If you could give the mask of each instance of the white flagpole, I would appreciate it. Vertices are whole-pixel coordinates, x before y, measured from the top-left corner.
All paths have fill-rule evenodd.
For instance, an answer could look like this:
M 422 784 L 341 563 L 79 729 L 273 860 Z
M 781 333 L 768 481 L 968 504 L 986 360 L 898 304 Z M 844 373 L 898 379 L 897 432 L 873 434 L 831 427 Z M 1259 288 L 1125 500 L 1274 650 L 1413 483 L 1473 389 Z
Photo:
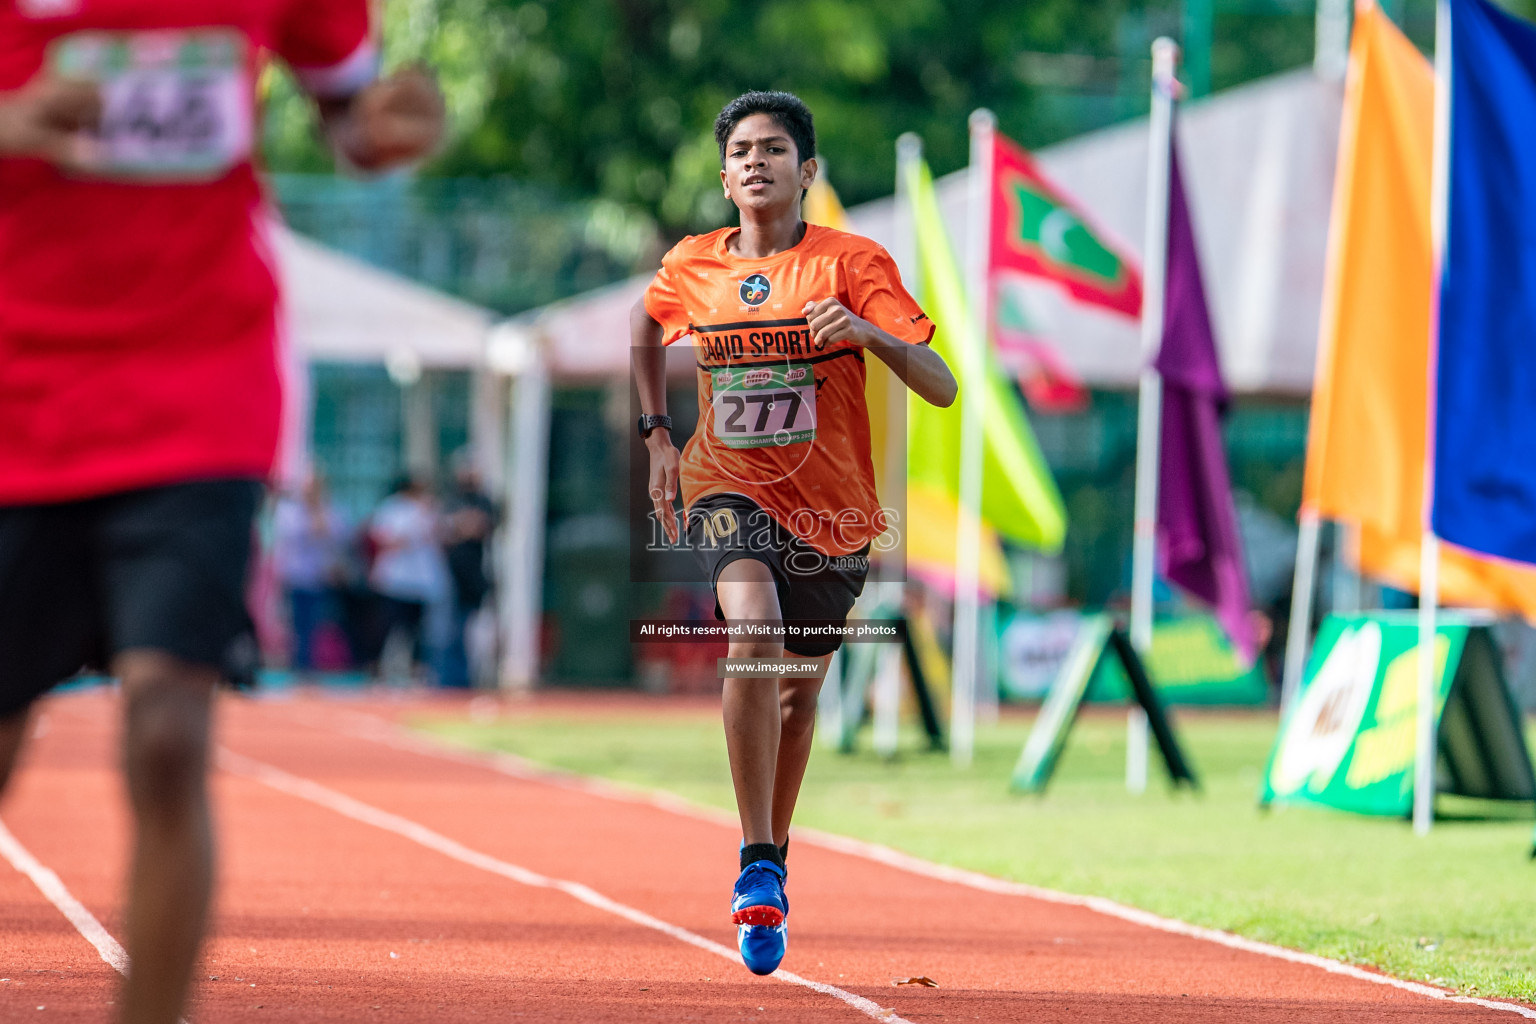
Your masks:
M 894 644 L 883 645 L 872 660 L 871 702 L 872 706 L 872 746 L 875 753 L 882 758 L 893 758 L 898 752 L 902 673 L 902 650 Z
M 920 302 L 925 299 L 920 293 L 921 278 L 910 195 L 911 178 L 922 158 L 922 139 L 913 132 L 903 133 L 896 142 L 896 163 L 894 239 L 890 250 L 905 283 Z M 874 706 L 874 749 L 882 756 L 894 756 L 897 744 L 902 673 L 899 651 L 894 647 L 877 655 L 871 695 Z M 902 605 L 905 539 L 900 540 L 896 550 L 881 561 L 883 566 L 875 584 L 865 592 L 873 598 L 869 606 L 876 609 Z M 841 746 L 845 711 L 842 687 L 823 689 L 819 704 L 818 726 L 829 736 L 828 745 L 835 749 Z M 906 438 L 888 430 L 886 449 L 883 453 L 887 486 L 892 492 L 907 485 Z M 894 373 L 888 373 L 887 411 L 905 408 L 906 387 Z M 906 416 L 890 414 L 887 427 L 898 425 L 905 431 Z M 909 522 L 897 523 L 898 534 L 910 528 Z M 840 650 L 833 660 L 847 662 L 847 655 Z M 880 495 L 887 504 L 890 495 Z
M 896 547 L 881 557 L 882 570 L 879 576 L 882 603 L 899 607 L 902 603 L 907 538 L 910 522 L 908 506 L 904 499 L 907 477 L 907 415 L 908 391 L 901 378 L 887 367 L 874 368 L 879 360 L 865 363 L 874 371 L 883 374 L 885 383 L 886 435 L 885 451 L 876 456 L 883 460 L 883 473 L 888 493 L 880 496 L 882 505 L 896 508 L 902 517 L 895 529 Z M 910 192 L 910 176 L 922 158 L 922 140 L 916 133 L 905 132 L 896 141 L 896 165 L 894 234 L 891 252 L 904 283 L 921 304 L 927 300 L 919 294 L 921 281 Z
M 537 339 L 527 335 L 522 340 L 524 362 L 512 380 L 507 448 L 513 460 L 506 482 L 507 529 L 501 531 L 505 585 L 502 630 L 505 639 L 500 676 L 503 690 L 525 691 L 537 686 L 540 661 L 539 624 L 542 608 L 543 549 L 550 428 L 551 377 Z
M 996 121 L 990 110 L 975 110 L 969 119 L 970 161 L 966 248 L 967 314 L 962 359 L 969 369 L 961 389 L 962 417 L 961 452 L 952 655 L 951 759 L 958 768 L 970 765 L 973 753 L 979 644 L 979 564 L 981 552 L 980 506 L 983 478 L 988 287 L 987 283 L 993 139 Z
M 1427 376 L 1427 436 L 1424 472 L 1424 532 L 1421 550 L 1418 628 L 1418 692 L 1413 819 L 1414 833 L 1426 836 L 1433 822 L 1436 752 L 1436 617 L 1438 594 L 1439 542 L 1432 529 L 1435 399 L 1438 334 L 1439 274 L 1442 270 L 1448 209 L 1450 102 L 1452 82 L 1451 49 L 1452 26 L 1449 0 L 1437 0 L 1436 12 L 1434 157 L 1431 200 L 1432 243 L 1436 273 L 1431 290 L 1432 315 Z
M 1166 262 L 1172 106 L 1179 46 L 1166 36 L 1152 43 L 1153 69 L 1148 157 L 1147 202 L 1141 328 L 1143 359 L 1138 402 L 1138 432 L 1133 547 L 1133 567 L 1130 642 L 1139 655 L 1147 655 L 1152 643 L 1154 580 L 1162 382 L 1153 364 L 1162 343 Z M 1144 710 L 1138 705 L 1128 714 L 1126 786 L 1134 794 L 1146 789 L 1148 765 L 1148 723 Z
M 1315 575 L 1318 559 L 1320 519 L 1315 511 L 1303 509 L 1300 519 L 1289 623 L 1287 635 L 1281 694 L 1281 716 L 1282 722 L 1293 705 L 1301 684 L 1310 641 L 1309 633 L 1315 586 Z
M 1330 82 L 1342 82 L 1347 72 L 1350 29 L 1350 0 L 1318 0 L 1316 7 L 1315 28 L 1314 71 L 1322 80 Z
M 1332 580 L 1332 594 L 1331 611 L 1346 614 L 1357 614 L 1362 610 L 1364 602 L 1364 582 L 1360 572 L 1359 563 L 1360 529 L 1358 525 L 1345 521 L 1335 521 L 1335 532 L 1334 556 L 1331 568 Z
M 912 203 L 912 182 L 923 157 L 923 140 L 915 132 L 905 132 L 896 141 L 896 205 L 892 254 L 907 286 L 921 304 L 927 304 L 931 298 L 922 293 L 923 280 Z M 907 388 L 893 372 L 888 372 L 887 409 L 901 409 L 899 424 L 903 432 L 901 437 L 889 436 L 886 455 L 887 479 L 893 489 L 905 495 L 908 476 L 907 404 L 909 400 Z M 901 508 L 908 520 L 900 524 L 901 539 L 892 559 L 892 569 L 888 576 L 891 581 L 904 579 L 905 555 L 907 548 L 906 531 L 911 529 L 910 512 L 904 499 Z M 885 597 L 891 603 L 901 605 L 904 583 L 892 582 Z
M 1437 749 L 1435 723 L 1436 680 L 1435 675 L 1435 659 L 1436 610 L 1438 595 L 1438 538 L 1426 528 L 1421 545 L 1420 576 L 1420 604 L 1418 618 L 1418 693 L 1413 811 L 1413 826 L 1415 834 L 1426 835 L 1430 830 L 1433 819 Z

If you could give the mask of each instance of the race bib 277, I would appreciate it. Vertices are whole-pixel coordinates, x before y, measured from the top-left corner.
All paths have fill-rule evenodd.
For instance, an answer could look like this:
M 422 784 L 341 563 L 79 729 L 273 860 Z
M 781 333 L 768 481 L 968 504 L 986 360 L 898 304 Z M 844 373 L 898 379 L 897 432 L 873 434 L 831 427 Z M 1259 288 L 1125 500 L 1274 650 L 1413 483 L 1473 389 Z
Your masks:
M 730 448 L 754 448 L 795 444 L 814 440 L 816 433 L 816 391 L 813 367 L 806 363 L 788 365 L 723 368 L 710 371 L 713 385 L 713 424 L 715 436 Z

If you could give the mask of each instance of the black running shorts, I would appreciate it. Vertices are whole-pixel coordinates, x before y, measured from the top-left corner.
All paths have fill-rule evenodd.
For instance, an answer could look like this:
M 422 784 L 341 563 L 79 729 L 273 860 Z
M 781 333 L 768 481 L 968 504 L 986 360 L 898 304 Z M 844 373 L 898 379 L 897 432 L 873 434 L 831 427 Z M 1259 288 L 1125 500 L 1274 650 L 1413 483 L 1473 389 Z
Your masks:
M 254 667 L 255 648 L 244 594 L 253 541 L 252 527 L 264 488 L 254 480 L 221 480 L 170 485 L 66 503 L 0 507 L 0 716 L 19 712 L 54 685 L 86 668 L 106 670 L 114 654 L 129 649 L 156 649 L 197 664 L 215 667 L 235 681 L 244 681 Z
M 688 512 L 688 543 L 700 556 L 712 588 L 717 587 L 720 571 L 731 562 L 748 557 L 766 564 L 774 577 L 782 620 L 842 625 L 863 587 L 868 571 L 869 544 L 849 555 L 830 556 L 816 550 L 785 529 L 754 501 L 740 494 L 715 494 L 698 500 Z M 819 657 L 834 652 L 842 645 L 840 637 L 787 639 L 784 650 L 798 656 Z M 714 613 L 722 622 L 725 617 L 717 601 Z

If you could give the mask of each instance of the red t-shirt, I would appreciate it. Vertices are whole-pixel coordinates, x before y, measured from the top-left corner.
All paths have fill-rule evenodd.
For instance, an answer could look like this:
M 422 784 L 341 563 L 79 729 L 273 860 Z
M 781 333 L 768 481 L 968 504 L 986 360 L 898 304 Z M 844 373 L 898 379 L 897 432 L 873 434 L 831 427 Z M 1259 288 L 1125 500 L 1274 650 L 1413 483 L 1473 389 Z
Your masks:
M 284 59 L 316 96 L 348 96 L 370 80 L 377 65 L 367 0 L 0 0 L 0 92 L 20 88 L 44 67 L 102 82 L 105 112 L 93 170 L 68 174 L 38 159 L 0 159 L 0 505 L 53 502 L 199 478 L 268 476 L 276 453 L 281 407 L 277 346 L 277 290 L 271 252 L 262 235 L 264 203 L 252 163 L 256 77 L 267 53 Z
M 887 525 L 876 495 L 865 387 L 865 352 L 846 341 L 817 344 L 802 312 L 806 303 L 835 297 L 849 310 L 907 344 L 927 344 L 935 328 L 903 286 L 895 263 L 884 249 L 868 238 L 809 224 L 800 243 L 776 255 L 755 259 L 738 256 L 728 248 L 737 227 L 683 239 L 667 255 L 644 297 L 647 312 L 663 327 L 665 344 L 689 340 L 696 356 L 700 419 L 680 459 L 680 486 L 688 509 L 705 496 L 735 492 L 753 500 L 789 531 L 825 555 L 848 555 L 882 533 Z

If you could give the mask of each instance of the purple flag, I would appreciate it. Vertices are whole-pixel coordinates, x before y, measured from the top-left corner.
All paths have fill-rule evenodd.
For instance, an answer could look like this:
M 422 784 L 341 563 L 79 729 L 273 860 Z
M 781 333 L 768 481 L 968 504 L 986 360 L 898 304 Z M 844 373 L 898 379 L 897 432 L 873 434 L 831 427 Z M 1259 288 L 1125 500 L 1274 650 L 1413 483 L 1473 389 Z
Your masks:
M 1245 660 L 1252 662 L 1257 646 L 1250 610 L 1248 582 L 1221 430 L 1228 395 L 1221 375 L 1177 153 L 1170 133 L 1169 200 L 1163 341 L 1155 363 L 1163 382 L 1157 528 L 1160 571 L 1167 580 L 1212 606 L 1215 616 Z

